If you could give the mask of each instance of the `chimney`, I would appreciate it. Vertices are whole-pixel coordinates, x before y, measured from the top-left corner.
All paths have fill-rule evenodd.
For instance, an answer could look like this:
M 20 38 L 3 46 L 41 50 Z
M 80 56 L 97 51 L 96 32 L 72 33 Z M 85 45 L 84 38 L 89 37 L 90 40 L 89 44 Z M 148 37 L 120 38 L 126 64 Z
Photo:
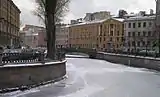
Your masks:
M 153 9 L 150 9 L 150 15 L 153 15 L 154 13 Z
M 146 14 L 146 12 L 145 11 L 141 11 L 138 13 L 142 16 L 145 16 Z

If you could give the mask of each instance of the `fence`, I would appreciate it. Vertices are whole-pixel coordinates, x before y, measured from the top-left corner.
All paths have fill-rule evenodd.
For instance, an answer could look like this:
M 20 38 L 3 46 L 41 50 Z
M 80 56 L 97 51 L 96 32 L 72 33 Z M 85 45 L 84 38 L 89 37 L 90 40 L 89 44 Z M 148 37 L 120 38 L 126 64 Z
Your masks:
M 4 65 L 13 63 L 14 64 L 29 63 L 44 62 L 48 59 L 45 59 L 46 55 L 45 53 L 40 53 L 42 52 L 37 53 L 29 52 L 24 52 L 22 53 L 6 53 L 0 54 L 0 65 Z M 65 53 L 63 52 L 58 51 L 57 53 L 56 51 L 56 60 L 64 60 L 65 58 Z
M 0 64 L 4 65 L 10 63 L 18 64 L 19 63 L 34 63 L 32 62 L 36 63 L 34 62 L 40 62 L 44 61 L 44 53 L 2 53 L 4 54 L 0 54 L 0 59 L 1 57 L 0 62 Z

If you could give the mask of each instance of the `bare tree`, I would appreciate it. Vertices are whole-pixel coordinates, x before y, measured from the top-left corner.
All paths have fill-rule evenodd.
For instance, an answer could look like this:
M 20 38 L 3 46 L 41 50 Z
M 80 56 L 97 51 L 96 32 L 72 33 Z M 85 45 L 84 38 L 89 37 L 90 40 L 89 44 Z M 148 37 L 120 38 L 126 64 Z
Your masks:
M 65 15 L 66 13 L 67 11 L 68 13 L 68 5 L 70 1 L 71 0 L 57 0 L 57 2 L 54 17 L 55 15 L 55 21 L 56 23 L 60 23 Z M 33 14 L 39 18 L 41 22 L 42 21 L 45 25 L 45 3 L 46 5 L 45 1 L 47 0 L 35 0 L 36 4 L 37 5 L 35 11 L 34 9 Z
M 36 0 L 37 5 L 37 9 L 34 12 L 34 14 L 40 18 L 44 23 L 46 27 L 47 37 L 47 48 L 48 52 L 47 57 L 53 59 L 55 59 L 55 55 L 56 49 L 55 45 L 56 35 L 55 31 L 56 29 L 55 24 L 60 22 L 61 21 L 63 16 L 64 16 L 66 11 L 67 11 L 69 0 Z

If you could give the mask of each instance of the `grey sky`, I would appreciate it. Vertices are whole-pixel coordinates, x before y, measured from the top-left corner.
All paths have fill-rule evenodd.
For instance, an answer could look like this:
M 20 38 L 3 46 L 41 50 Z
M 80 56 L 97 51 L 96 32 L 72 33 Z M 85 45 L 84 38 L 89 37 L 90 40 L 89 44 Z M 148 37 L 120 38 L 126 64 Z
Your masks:
M 102 11 L 107 10 L 105 11 L 110 11 L 115 15 L 117 14 L 119 9 L 124 9 L 128 11 L 129 12 L 138 12 L 140 10 L 149 11 L 149 9 L 155 9 L 155 0 L 71 0 L 70 7 L 69 6 L 70 11 L 66 16 L 64 21 L 67 22 L 69 22 L 70 19 L 75 19 L 80 17 L 84 17 L 85 13 L 89 12 Z M 32 9 L 33 11 L 35 7 L 34 0 L 13 0 L 15 3 L 20 9 L 22 13 L 21 14 L 21 19 L 24 24 L 30 24 L 41 25 L 41 24 L 37 18 L 33 15 L 32 14 Z

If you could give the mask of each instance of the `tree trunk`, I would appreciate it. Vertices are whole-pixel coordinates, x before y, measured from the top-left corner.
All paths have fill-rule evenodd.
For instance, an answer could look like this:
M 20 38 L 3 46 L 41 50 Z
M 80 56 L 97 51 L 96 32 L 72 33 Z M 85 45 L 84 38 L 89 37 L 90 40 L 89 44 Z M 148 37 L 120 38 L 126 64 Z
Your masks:
M 47 57 L 54 60 L 55 58 L 56 51 L 55 42 L 56 39 L 55 26 L 54 16 L 57 2 L 57 0 L 46 0 L 46 25 L 47 39 L 47 48 L 48 52 Z

